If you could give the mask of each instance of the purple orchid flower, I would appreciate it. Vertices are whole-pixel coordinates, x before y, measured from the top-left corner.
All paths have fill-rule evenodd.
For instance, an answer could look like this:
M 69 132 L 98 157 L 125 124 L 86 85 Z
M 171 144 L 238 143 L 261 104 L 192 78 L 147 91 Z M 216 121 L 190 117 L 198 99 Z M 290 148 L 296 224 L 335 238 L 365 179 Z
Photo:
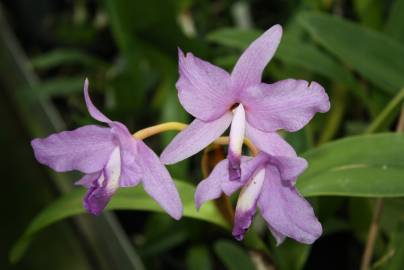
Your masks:
M 44 139 L 34 139 L 31 143 L 37 160 L 41 163 L 50 167 L 58 172 L 77 170 L 86 174 L 76 184 L 84 186 L 88 189 L 83 204 L 87 211 L 95 215 L 100 214 L 118 188 L 135 186 L 142 182 L 145 190 L 169 215 L 178 220 L 182 215 L 182 204 L 177 190 L 167 170 L 153 151 L 140 140 L 134 139 L 126 127 L 120 122 L 112 121 L 103 114 L 93 105 L 88 92 L 88 82 L 86 78 L 84 86 L 84 95 L 88 111 L 93 118 L 110 126 L 108 128 L 91 125 L 85 126 L 72 131 L 66 131 L 54 134 Z
M 266 143 L 262 145 L 266 151 L 260 153 L 254 158 L 242 156 L 241 161 L 241 176 L 240 181 L 230 181 L 227 167 L 230 161 L 226 159 L 217 164 L 209 177 L 199 183 L 195 193 L 195 202 L 198 209 L 205 201 L 215 199 L 221 196 L 222 192 L 229 196 L 237 190 L 241 188 L 236 208 L 233 230 L 233 236 L 240 241 L 250 226 L 257 207 L 257 205 L 270 230 L 274 236 L 279 246 L 287 236 L 303 243 L 312 244 L 322 233 L 322 227 L 317 219 L 311 206 L 298 192 L 295 187 L 295 183 L 298 176 L 307 166 L 306 160 L 298 157 L 292 147 L 278 135 L 274 133 L 269 135 Z
M 330 107 L 329 99 L 322 86 L 315 82 L 309 83 L 302 80 L 289 79 L 270 84 L 261 83 L 263 70 L 274 54 L 279 44 L 282 33 L 281 25 L 274 25 L 250 45 L 239 58 L 231 74 L 220 68 L 200 59 L 189 53 L 185 56 L 180 49 L 179 54 L 179 69 L 180 77 L 176 85 L 180 102 L 187 112 L 196 118 L 188 127 L 176 136 L 163 152 L 161 156 L 162 163 L 173 164 L 193 155 L 200 151 L 221 135 L 231 125 L 228 157 L 230 178 L 237 181 L 241 176 L 240 167 L 241 150 L 244 136 L 257 131 L 257 130 L 269 133 L 282 129 L 289 131 L 297 131 L 306 125 L 312 118 L 316 112 L 327 112 Z M 252 140 L 255 145 L 261 142 Z

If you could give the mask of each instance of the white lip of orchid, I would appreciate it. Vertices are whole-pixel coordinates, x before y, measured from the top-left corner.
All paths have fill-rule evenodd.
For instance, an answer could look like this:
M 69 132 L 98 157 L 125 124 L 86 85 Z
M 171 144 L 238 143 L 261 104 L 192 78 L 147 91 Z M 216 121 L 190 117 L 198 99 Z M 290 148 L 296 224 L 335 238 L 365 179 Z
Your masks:
M 229 140 L 229 148 L 235 155 L 240 156 L 242 151 L 242 147 L 244 139 L 245 133 L 246 120 L 245 117 L 245 112 L 244 108 L 242 104 L 240 104 L 232 111 L 233 113 L 233 119 L 231 124 Z
M 247 211 L 251 209 L 255 206 L 257 199 L 261 191 L 264 182 L 265 176 L 265 169 L 261 168 L 251 179 L 243 188 L 241 191 L 237 202 L 236 211 L 243 211 L 243 212 Z
M 119 147 L 115 147 L 111 154 L 109 159 L 103 171 L 103 174 L 100 176 L 99 183 L 101 186 L 105 180 L 104 181 L 105 178 L 108 182 L 106 184 L 106 188 L 107 192 L 112 193 L 119 187 L 119 181 L 121 173 L 121 160 L 120 151 Z

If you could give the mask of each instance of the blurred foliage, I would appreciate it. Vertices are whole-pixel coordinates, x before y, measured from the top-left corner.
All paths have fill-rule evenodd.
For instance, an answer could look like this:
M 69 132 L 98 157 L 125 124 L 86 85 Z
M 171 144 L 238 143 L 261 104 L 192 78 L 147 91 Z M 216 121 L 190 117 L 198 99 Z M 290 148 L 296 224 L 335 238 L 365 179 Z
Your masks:
M 215 225 L 187 218 L 178 223 L 158 213 L 117 212 L 121 222 L 147 269 L 250 269 L 254 266 L 258 269 L 337 269 L 357 269 L 366 240 L 374 202 L 364 197 L 397 197 L 393 199 L 386 199 L 373 264 L 374 269 L 403 269 L 404 222 L 403 207 L 404 135 L 393 134 L 403 99 L 404 69 L 404 0 L 302 0 L 274 1 L 244 0 L 232 1 L 184 0 L 176 1 L 154 0 L 143 1 L 115 0 L 93 1 L 78 0 L 70 1 L 3 1 L 8 18 L 31 61 L 30 66 L 42 79 L 29 91 L 17 96 L 25 102 L 54 102 L 69 128 L 93 122 L 86 112 L 81 93 L 84 77 L 89 77 L 96 102 L 111 118 L 124 122 L 132 131 L 164 121 L 177 121 L 188 122 L 192 120 L 179 104 L 175 87 L 177 76 L 177 47 L 230 70 L 242 50 L 264 30 L 277 23 L 284 25 L 284 35 L 280 46 L 264 75 L 264 81 L 270 82 L 291 77 L 318 81 L 324 85 L 331 98 L 332 110 L 327 114 L 318 116 L 302 131 L 284 136 L 310 162 L 310 166 L 298 182 L 298 188 L 305 195 L 316 196 L 312 202 L 324 227 L 324 236 L 312 246 L 305 246 L 289 240 L 277 248 L 265 225 L 255 221 L 254 226 L 256 234 L 248 236 L 243 243 L 238 243 L 226 232 Z M 169 168 L 174 177 L 190 183 L 183 184 L 191 189 L 202 178 L 199 166 L 199 156 Z M 148 143 L 158 154 L 175 133 L 171 133 L 149 139 Z M 156 207 L 144 201 L 137 205 L 135 197 L 121 205 L 110 209 L 141 209 Z M 211 221 L 221 217 L 214 214 L 206 216 L 202 213 L 189 215 Z M 62 207 L 82 213 L 78 196 L 73 208 Z M 189 211 L 193 209 L 192 197 L 188 197 Z M 134 189 L 134 193 L 142 200 L 141 190 Z M 82 195 L 80 190 L 67 196 Z M 372 132 L 391 132 L 372 136 Z M 26 196 L 25 202 L 32 201 L 32 197 Z M 333 197 L 329 195 L 343 195 L 346 197 Z M 50 232 L 43 230 L 42 236 Z

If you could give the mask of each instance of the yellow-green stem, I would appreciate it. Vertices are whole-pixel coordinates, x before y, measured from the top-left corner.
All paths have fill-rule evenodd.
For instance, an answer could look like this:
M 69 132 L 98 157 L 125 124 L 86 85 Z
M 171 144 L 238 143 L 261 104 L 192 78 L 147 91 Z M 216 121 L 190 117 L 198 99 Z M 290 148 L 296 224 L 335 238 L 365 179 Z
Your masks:
M 161 132 L 173 130 L 180 131 L 186 128 L 187 126 L 186 124 L 178 122 L 165 122 L 167 123 L 160 124 L 146 128 L 140 130 L 133 134 L 134 138 L 142 140 L 151 136 L 161 133 Z

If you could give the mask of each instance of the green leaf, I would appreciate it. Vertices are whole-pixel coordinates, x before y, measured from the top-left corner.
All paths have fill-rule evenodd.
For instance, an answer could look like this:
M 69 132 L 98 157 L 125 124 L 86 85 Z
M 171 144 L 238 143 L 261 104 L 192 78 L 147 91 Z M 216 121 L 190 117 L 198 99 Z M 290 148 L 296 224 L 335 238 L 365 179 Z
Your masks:
M 385 107 L 383 110 L 367 129 L 366 133 L 373 133 L 386 129 L 392 122 L 397 115 L 397 114 L 402 106 L 404 98 L 404 87 Z
M 398 227 L 393 233 L 390 245 L 388 250 L 385 256 L 382 257 L 383 260 L 379 260 L 378 266 L 379 265 L 383 265 L 383 267 L 377 269 L 390 270 L 400 270 L 403 268 L 404 262 L 404 225 L 402 222 Z
M 238 245 L 231 241 L 227 240 L 220 240 L 215 243 L 214 248 L 215 253 L 226 267 L 227 270 L 232 270 L 256 269 L 250 258 L 247 252 Z
M 86 191 L 80 188 L 78 188 L 73 191 L 61 197 L 38 214 L 33 220 L 24 233 L 13 247 L 10 254 L 10 260 L 16 262 L 21 258 L 31 241 L 34 235 L 46 227 L 56 222 L 66 218 L 85 213 L 85 210 L 82 205 L 82 200 Z M 132 188 L 122 188 L 118 190 L 107 207 L 108 210 L 137 210 L 163 212 L 163 209 L 139 186 Z M 206 203 L 198 212 L 194 206 L 194 200 L 193 196 L 195 189 L 192 185 L 181 181 L 176 181 L 177 188 L 180 193 L 184 208 L 184 216 L 207 221 L 225 228 L 229 226 L 217 210 L 212 202 Z
M 299 20 L 302 24 L 312 36 L 316 40 L 327 49 L 341 59 L 342 61 L 356 70 L 363 76 L 380 88 L 390 93 L 395 93 L 404 86 L 404 60 L 404 47 L 396 41 L 385 35 L 360 26 L 356 24 L 335 16 L 310 12 L 312 13 L 304 13 L 299 16 Z
M 209 270 L 213 269 L 211 257 L 209 253 L 209 251 L 207 247 L 203 246 L 192 246 L 187 253 L 187 257 L 186 259 L 187 265 L 187 269 L 192 270 Z
M 273 248 L 274 254 L 274 258 L 278 267 L 283 270 L 300 270 L 304 268 L 305 264 L 310 253 L 311 246 L 299 243 L 293 240 L 288 239 L 281 245 Z
M 287 64 L 300 67 L 339 82 L 351 85 L 354 81 L 352 75 L 332 58 L 320 50 L 312 44 L 300 40 L 291 34 L 285 33 L 278 49 L 274 57 Z M 208 40 L 225 46 L 242 50 L 244 49 L 263 32 L 256 30 L 246 30 L 234 28 L 223 28 L 210 33 L 207 37 Z
M 62 96 L 74 93 L 82 92 L 84 83 L 84 77 L 63 77 L 57 78 L 41 82 L 32 86 L 32 91 L 24 92 L 24 95 L 28 96 L 28 98 L 45 98 L 57 96 Z
M 307 159 L 310 165 L 297 182 L 297 187 L 304 196 L 317 196 L 332 195 L 366 197 L 397 197 L 404 196 L 404 183 L 403 179 L 404 171 L 404 157 L 403 153 L 404 145 L 404 134 L 392 133 L 386 133 L 382 134 L 357 136 L 334 141 L 321 146 L 304 154 L 303 157 Z
M 382 25 L 383 11 L 383 0 L 354 0 L 353 2 L 355 10 L 358 15 L 359 19 L 360 17 L 361 24 L 374 29 L 380 29 L 381 25 Z
M 208 34 L 206 38 L 209 41 L 217 43 L 221 45 L 242 50 L 248 47 L 248 45 L 262 34 L 262 31 L 251 29 L 226 28 L 222 28 L 214 31 Z
M 390 35 L 390 36 L 403 44 L 404 44 L 404 18 L 403 14 L 404 6 L 404 0 L 395 0 L 390 9 L 390 11 L 388 19 L 386 23 L 385 30 L 386 33 Z
M 92 56 L 88 54 L 77 50 L 67 49 L 58 49 L 39 55 L 31 59 L 31 63 L 34 68 L 41 69 L 47 69 L 69 64 L 78 64 L 82 65 L 96 68 L 103 67 L 107 67 L 107 64 L 102 60 L 98 58 Z

